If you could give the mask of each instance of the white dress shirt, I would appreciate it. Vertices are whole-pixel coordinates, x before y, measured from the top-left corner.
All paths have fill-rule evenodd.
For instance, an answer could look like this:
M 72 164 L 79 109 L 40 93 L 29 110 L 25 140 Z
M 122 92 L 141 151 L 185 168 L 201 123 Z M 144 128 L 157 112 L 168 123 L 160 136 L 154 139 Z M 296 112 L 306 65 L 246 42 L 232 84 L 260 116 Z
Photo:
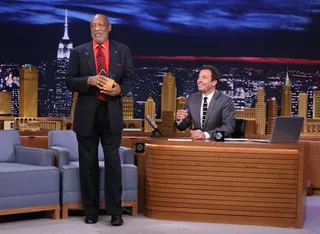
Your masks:
M 203 107 L 204 97 L 207 97 L 207 106 L 209 110 L 210 101 L 211 101 L 215 91 L 213 91 L 213 92 L 206 96 L 202 94 L 202 99 L 200 113 L 200 123 L 201 121 L 200 125 L 202 123 L 203 111 Z M 205 136 L 206 139 L 210 139 L 211 138 L 209 133 L 208 132 L 204 132 Z M 208 113 L 208 111 L 206 115 L 207 117 Z
M 204 97 L 207 97 L 207 105 L 209 109 L 210 100 L 211 101 L 215 91 L 213 91 L 213 92 L 206 96 L 202 94 L 202 98 L 200 112 L 200 126 L 202 122 L 203 110 L 203 105 Z M 205 139 L 209 139 L 211 138 L 209 133 L 208 132 L 204 132 L 205 136 Z M 176 120 L 177 125 L 179 125 L 182 121 L 183 120 Z

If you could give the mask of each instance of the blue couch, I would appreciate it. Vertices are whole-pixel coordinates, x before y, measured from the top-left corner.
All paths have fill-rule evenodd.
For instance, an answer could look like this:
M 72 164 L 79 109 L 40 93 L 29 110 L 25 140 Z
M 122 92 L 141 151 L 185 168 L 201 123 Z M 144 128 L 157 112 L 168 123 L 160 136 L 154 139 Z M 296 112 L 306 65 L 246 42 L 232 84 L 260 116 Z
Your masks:
M 52 154 L 49 150 L 26 147 L 21 146 L 20 135 L 19 131 L 15 130 L 0 130 L 0 211 L 0 215 L 14 214 L 43 211 L 49 211 L 51 214 L 53 219 L 60 219 L 59 185 L 59 171 L 56 167 L 52 166 Z
M 60 169 L 61 179 L 61 192 L 62 214 L 63 219 L 68 219 L 68 210 L 82 208 L 82 202 L 80 188 L 79 163 L 78 154 L 78 144 L 75 132 L 71 130 L 55 130 L 48 133 L 48 149 L 51 150 L 55 157 L 56 166 Z M 122 207 L 131 207 L 133 216 L 137 215 L 138 209 L 137 202 L 138 204 L 138 173 L 137 168 L 134 164 L 134 153 L 133 149 L 120 146 L 120 153 L 122 173 L 122 188 L 123 186 L 122 203 Z M 100 171 L 100 207 L 104 208 L 104 156 L 102 148 L 100 143 L 98 152 Z

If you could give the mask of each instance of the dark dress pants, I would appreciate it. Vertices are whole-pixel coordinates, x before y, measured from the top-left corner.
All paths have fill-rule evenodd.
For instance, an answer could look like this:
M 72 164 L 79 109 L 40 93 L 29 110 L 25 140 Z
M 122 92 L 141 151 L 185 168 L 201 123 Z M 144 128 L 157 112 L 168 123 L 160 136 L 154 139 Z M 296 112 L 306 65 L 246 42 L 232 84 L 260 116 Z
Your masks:
M 99 205 L 99 168 L 98 151 L 99 139 L 100 139 L 104 153 L 105 179 L 105 197 L 106 211 L 108 215 L 121 215 L 122 213 L 121 199 L 122 195 L 122 183 L 121 164 L 119 154 L 119 150 L 121 143 L 122 132 L 111 134 L 108 106 L 108 103 L 100 104 L 97 105 L 94 123 L 91 133 L 87 136 L 83 136 L 77 135 L 79 147 L 80 178 L 82 199 L 84 210 L 86 216 L 98 215 L 100 210 Z

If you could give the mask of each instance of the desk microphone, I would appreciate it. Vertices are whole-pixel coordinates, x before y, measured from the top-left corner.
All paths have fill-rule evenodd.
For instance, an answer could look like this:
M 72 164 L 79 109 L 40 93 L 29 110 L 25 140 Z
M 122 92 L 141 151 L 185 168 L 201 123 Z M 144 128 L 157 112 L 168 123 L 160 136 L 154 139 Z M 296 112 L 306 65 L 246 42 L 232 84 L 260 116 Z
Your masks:
M 158 132 L 160 135 L 164 137 L 164 136 L 160 131 L 158 128 L 157 124 L 150 118 L 151 117 L 147 115 L 145 118 L 149 124 L 154 130 L 153 135 L 154 133 L 154 132 Z

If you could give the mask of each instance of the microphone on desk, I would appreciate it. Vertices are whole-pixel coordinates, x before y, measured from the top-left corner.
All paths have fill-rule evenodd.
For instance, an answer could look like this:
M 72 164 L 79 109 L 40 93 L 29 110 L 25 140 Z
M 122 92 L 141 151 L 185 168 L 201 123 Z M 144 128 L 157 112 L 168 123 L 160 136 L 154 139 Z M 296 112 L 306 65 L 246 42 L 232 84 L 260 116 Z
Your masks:
M 213 139 L 218 142 L 224 142 L 225 136 L 224 131 L 215 131 L 217 132 L 213 132 L 212 135 L 212 139 Z
M 147 115 L 145 118 L 149 124 L 154 130 L 153 132 L 153 136 L 155 136 L 154 133 L 157 132 L 163 137 L 165 136 L 160 132 L 160 130 L 158 128 L 157 124 L 150 118 L 151 117 Z

